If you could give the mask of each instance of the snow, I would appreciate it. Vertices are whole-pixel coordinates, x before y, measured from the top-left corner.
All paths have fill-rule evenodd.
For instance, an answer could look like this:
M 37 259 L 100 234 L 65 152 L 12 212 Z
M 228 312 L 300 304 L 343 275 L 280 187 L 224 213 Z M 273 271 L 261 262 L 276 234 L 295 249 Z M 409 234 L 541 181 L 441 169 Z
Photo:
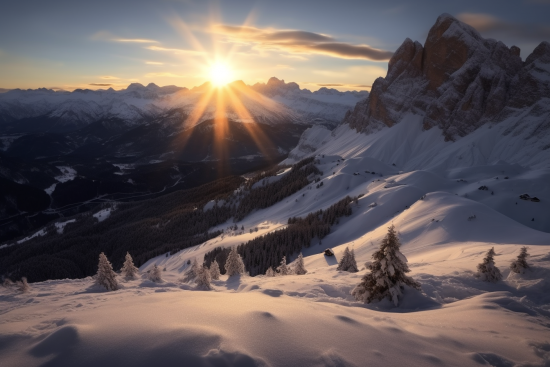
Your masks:
M 57 183 L 52 184 L 50 187 L 49 187 L 44 190 L 47 194 L 51 196 L 52 194 L 55 190 Z
M 62 183 L 73 180 L 73 179 L 77 177 L 77 172 L 74 168 L 67 166 L 55 166 L 63 173 L 59 176 L 54 177 L 56 180 Z
M 113 208 L 105 208 L 94 214 L 93 213 L 93 217 L 97 219 L 100 223 L 101 222 L 108 218 L 110 215 Z
M 55 225 L 56 229 L 57 227 L 57 232 L 60 234 L 62 234 L 66 225 L 70 223 L 73 223 L 77 221 L 74 219 L 69 220 L 64 222 L 56 222 Z
M 494 149 L 501 143 L 485 144 L 499 128 L 474 133 L 454 143 L 439 141 L 437 129 L 421 132 L 412 116 L 409 124 L 400 124 L 371 135 L 358 134 L 342 126 L 329 134 L 316 130 L 324 137 L 314 151 L 323 186 L 310 185 L 269 208 L 257 210 L 236 224 L 238 230 L 227 230 L 236 223 L 230 220 L 211 230 L 224 230 L 223 234 L 197 246 L 152 258 L 140 267 L 143 276 L 135 280 L 118 279 L 122 289 L 108 293 L 90 278 L 33 283 L 29 293 L 19 294 L 12 289 L 0 288 L 0 357 L 3 366 L 58 365 L 62 366 L 169 365 L 183 362 L 187 365 L 310 366 L 419 366 L 522 365 L 543 366 L 549 363 L 550 291 L 550 167 L 512 149 L 503 156 Z M 346 196 L 360 196 L 351 216 L 343 218 L 320 243 L 317 239 L 302 251 L 307 274 L 271 277 L 225 276 L 211 282 L 212 291 L 197 291 L 195 284 L 181 281 L 191 259 L 201 263 L 205 253 L 219 246 L 232 247 L 275 230 L 284 229 L 290 217 L 300 217 L 328 207 Z M 388 300 L 366 305 L 355 300 L 350 293 L 366 272 L 365 266 L 393 223 L 402 243 L 400 250 L 408 260 L 409 275 L 421 284 L 420 292 L 406 287 L 398 307 Z M 504 279 L 493 284 L 473 276 L 486 253 L 493 246 L 496 253 L 494 260 Z M 523 274 L 511 273 L 509 266 L 523 246 L 528 246 L 530 270 Z M 360 272 L 350 273 L 335 269 L 346 248 L 353 249 Z M 149 281 L 146 273 L 156 265 L 162 270 L 162 283 Z M 108 218 L 112 209 L 108 208 L 93 214 L 100 221 Z M 541 198 L 540 203 L 518 199 L 524 193 Z M 332 247 L 336 256 L 326 257 L 321 253 Z M 273 183 L 289 170 L 265 180 Z M 328 139 L 334 139 L 337 143 L 321 144 Z M 202 210 L 216 205 L 212 200 Z M 477 190 L 481 186 L 488 186 L 490 190 Z
M 18 244 L 20 244 L 25 242 L 31 239 L 39 236 L 43 236 L 47 233 L 45 229 L 41 229 L 33 234 L 15 242 Z

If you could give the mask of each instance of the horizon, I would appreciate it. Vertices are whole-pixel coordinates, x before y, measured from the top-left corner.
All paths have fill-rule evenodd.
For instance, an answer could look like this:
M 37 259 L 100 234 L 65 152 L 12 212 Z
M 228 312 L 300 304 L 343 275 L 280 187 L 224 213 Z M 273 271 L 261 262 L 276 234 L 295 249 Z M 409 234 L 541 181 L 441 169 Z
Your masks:
M 109 89 L 121 90 L 132 83 L 185 86 L 191 88 L 216 79 L 214 83 L 241 80 L 248 85 L 265 82 L 271 74 L 282 80 L 296 82 L 302 88 L 314 91 L 324 87 L 340 90 L 369 90 L 376 78 L 385 76 L 389 58 L 407 37 L 424 43 L 428 31 L 440 14 L 447 13 L 472 26 L 484 37 L 500 40 L 509 47 L 513 45 L 520 47 L 523 60 L 541 41 L 550 40 L 548 21 L 544 16 L 550 5 L 549 1 L 523 1 L 520 7 L 491 0 L 483 3 L 469 1 L 458 4 L 440 4 L 432 0 L 426 0 L 419 4 L 403 4 L 393 0 L 385 3 L 348 1 L 345 6 L 330 2 L 310 3 L 236 1 L 178 2 L 168 0 L 120 2 L 114 5 L 104 1 L 74 4 L 63 0 L 57 0 L 47 6 L 32 0 L 9 4 L 0 16 L 0 33 L 6 35 L 0 41 L 0 90 L 45 88 L 54 90 Z

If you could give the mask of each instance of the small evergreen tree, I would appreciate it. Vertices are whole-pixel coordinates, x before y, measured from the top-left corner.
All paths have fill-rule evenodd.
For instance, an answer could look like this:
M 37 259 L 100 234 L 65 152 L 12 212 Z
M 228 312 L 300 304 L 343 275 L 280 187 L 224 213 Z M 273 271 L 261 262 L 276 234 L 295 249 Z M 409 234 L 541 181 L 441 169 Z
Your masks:
M 350 252 L 350 256 L 349 265 L 347 271 L 350 272 L 354 273 L 359 271 L 357 265 L 357 263 L 355 257 L 354 249 L 352 247 L 352 250 Z
M 191 267 L 185 272 L 183 281 L 185 282 L 189 282 L 195 280 L 198 274 L 199 270 L 199 265 L 196 259 L 195 257 L 191 263 Z
M 283 257 L 280 264 L 277 268 L 278 273 L 283 276 L 288 275 L 289 275 L 290 270 L 286 263 L 286 256 L 283 256 Z
M 272 267 L 270 266 L 267 270 L 265 275 L 268 277 L 275 277 L 276 275 L 276 274 Z
M 502 279 L 502 276 L 499 269 L 496 266 L 494 260 L 495 252 L 493 247 L 487 252 L 486 257 L 482 260 L 484 261 L 477 266 L 478 271 L 475 275 L 486 281 L 491 282 L 495 282 Z
M 357 264 L 355 258 L 354 250 L 352 248 L 351 252 L 347 246 L 337 268 L 337 270 L 343 271 L 354 272 L 358 272 Z
M 27 281 L 27 279 L 26 277 L 22 277 L 21 280 L 16 282 L 18 289 L 21 293 L 26 293 L 30 291 L 30 287 Z
M 220 269 L 217 260 L 214 260 L 211 265 L 209 271 L 210 271 L 211 279 L 214 280 L 219 280 L 220 276 Z
M 127 252 L 123 266 L 121 269 L 121 274 L 125 276 L 125 278 L 130 279 L 134 279 L 138 277 L 139 272 L 138 268 L 134 266 L 133 260 L 129 252 Z
M 113 270 L 112 266 L 103 252 L 99 256 L 98 270 L 96 276 L 96 284 L 100 285 L 104 287 L 109 291 L 112 291 L 118 289 L 118 283 L 116 279 L 116 274 Z
M 511 271 L 518 274 L 523 274 L 525 270 L 525 269 L 529 268 L 529 266 L 526 260 L 526 259 L 529 255 L 527 251 L 529 249 L 525 246 L 521 248 L 520 253 L 517 257 L 517 259 L 512 262 L 510 266 Z
M 205 265 L 198 267 L 196 281 L 197 284 L 197 288 L 208 290 L 212 289 L 210 282 L 211 282 L 211 276 L 210 271 Z
M 241 274 L 245 273 L 245 267 L 241 257 L 237 252 L 237 248 L 233 247 L 228 255 L 227 260 L 225 266 L 226 274 L 230 277 L 234 275 Z
M 410 277 L 405 275 L 409 270 L 406 257 L 399 250 L 400 242 L 393 224 L 388 229 L 388 233 L 381 242 L 380 249 L 372 254 L 373 262 L 366 267 L 370 272 L 363 276 L 361 282 L 352 290 L 351 294 L 359 301 L 370 303 L 374 300 L 381 300 L 386 297 L 391 300 L 397 306 L 399 302 L 399 296 L 402 296 L 402 289 L 406 285 L 420 291 L 420 284 Z
M 302 253 L 300 253 L 296 261 L 294 268 L 294 274 L 299 275 L 303 275 L 307 273 L 307 271 L 304 264 L 303 257 Z
M 148 276 L 149 280 L 153 281 L 154 282 L 162 282 L 162 269 L 155 264 L 154 266 L 149 272 Z
M 4 287 L 9 288 L 13 286 L 14 284 L 9 278 L 5 278 L 2 284 L 3 286 Z

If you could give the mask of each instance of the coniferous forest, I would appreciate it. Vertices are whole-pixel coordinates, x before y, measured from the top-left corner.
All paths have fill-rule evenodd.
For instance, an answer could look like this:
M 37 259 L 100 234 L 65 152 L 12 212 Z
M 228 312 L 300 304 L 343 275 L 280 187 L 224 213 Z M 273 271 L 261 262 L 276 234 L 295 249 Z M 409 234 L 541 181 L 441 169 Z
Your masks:
M 48 279 L 79 278 L 95 274 L 97 270 L 97 258 L 102 251 L 111 261 L 115 269 L 121 269 L 127 251 L 131 253 L 136 265 L 140 266 L 152 257 L 175 252 L 204 242 L 219 235 L 219 231 L 209 231 L 214 227 L 232 218 L 237 222 L 256 209 L 268 207 L 296 192 L 307 185 L 321 172 L 315 167 L 313 158 L 308 158 L 296 164 L 280 179 L 270 183 L 255 184 L 278 173 L 282 167 L 270 169 L 257 174 L 247 181 L 239 176 L 227 177 L 192 189 L 179 191 L 154 199 L 138 202 L 106 204 L 105 209 L 111 209 L 109 219 L 98 222 L 91 211 L 57 221 L 76 220 L 65 225 L 61 234 L 52 222 L 45 229 L 46 234 L 21 243 L 0 248 L 0 275 L 17 279 L 25 275 L 31 283 Z M 204 205 L 210 201 L 218 203 L 207 210 L 203 210 Z

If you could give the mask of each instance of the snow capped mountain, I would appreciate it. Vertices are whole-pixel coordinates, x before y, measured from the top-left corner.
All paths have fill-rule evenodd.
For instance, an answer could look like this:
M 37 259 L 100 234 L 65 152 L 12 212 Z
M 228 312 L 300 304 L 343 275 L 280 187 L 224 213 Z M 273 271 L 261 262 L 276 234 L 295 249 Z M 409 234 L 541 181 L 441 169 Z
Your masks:
M 430 30 L 425 45 L 407 39 L 390 60 L 387 77 L 377 79 L 368 98 L 357 104 L 353 110 L 348 112 L 342 124 L 329 135 L 322 127 L 316 126 L 305 132 L 297 148 L 289 154 L 294 161 L 310 154 L 340 154 L 345 157 L 366 156 L 397 164 L 405 170 L 420 169 L 443 170 L 459 167 L 493 164 L 500 161 L 537 168 L 549 168 L 550 161 L 550 44 L 543 41 L 523 63 L 515 46 L 508 48 L 501 42 L 483 39 L 476 30 L 444 13 Z
M 252 86 L 253 89 L 265 95 L 297 112 L 302 119 L 309 123 L 325 125 L 329 127 L 333 127 L 340 123 L 343 117 L 347 111 L 353 108 L 357 102 L 366 99 L 369 93 L 366 91 L 352 91 L 340 92 L 334 89 L 322 88 L 317 91 L 312 92 L 307 89 L 300 89 L 298 85 L 293 82 L 287 83 L 272 76 L 266 84 L 262 83 L 258 83 Z
M 134 82 L 124 90 L 116 91 L 112 89 L 95 91 L 78 89 L 72 92 L 47 90 L 43 88 L 35 90 L 12 90 L 0 95 L 0 129 L 12 131 L 22 127 L 17 121 L 41 117 L 50 120 L 48 127 L 54 130 L 68 130 L 84 126 L 98 120 L 116 118 L 125 121 L 129 126 L 138 125 L 152 120 L 157 120 L 177 109 L 189 116 L 198 113 L 192 120 L 193 125 L 213 118 L 221 112 L 228 118 L 240 121 L 252 120 L 263 123 L 274 124 L 281 122 L 308 123 L 321 123 L 334 126 L 341 121 L 347 110 L 353 107 L 355 103 L 367 96 L 368 92 L 341 92 L 324 88 L 313 93 L 308 90 L 301 90 L 296 83 L 285 83 L 273 77 L 267 84 L 250 87 L 239 81 L 233 82 L 223 89 L 213 88 L 209 82 L 190 90 L 175 86 L 160 87 L 152 83 L 146 86 Z M 223 97 L 220 105 L 219 92 Z

